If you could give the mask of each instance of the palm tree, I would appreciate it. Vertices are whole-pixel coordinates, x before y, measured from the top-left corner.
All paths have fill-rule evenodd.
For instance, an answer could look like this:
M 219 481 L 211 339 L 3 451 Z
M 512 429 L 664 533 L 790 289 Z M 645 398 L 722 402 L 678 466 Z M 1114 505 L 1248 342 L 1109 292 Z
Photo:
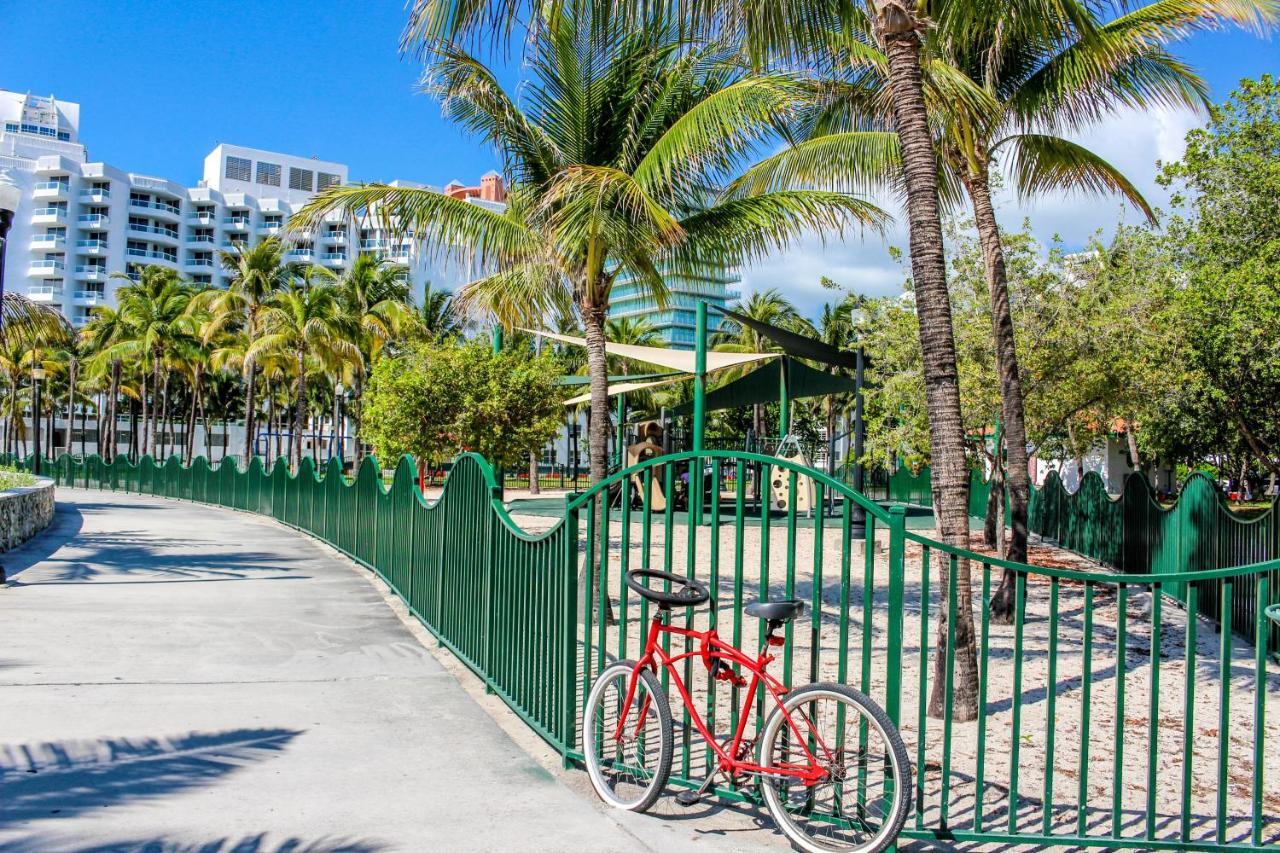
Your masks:
M 774 122 L 798 108 L 806 88 L 790 75 L 753 73 L 742 68 L 730 46 L 712 43 L 688 44 L 672 23 L 630 28 L 610 19 L 600 4 L 585 4 L 572 15 L 561 3 L 539 8 L 527 62 L 532 75 L 515 100 L 502 89 L 494 72 L 456 43 L 431 41 L 426 47 L 432 65 L 429 87 L 456 121 L 498 148 L 511 188 L 506 210 L 498 211 L 425 190 L 378 185 L 335 187 L 320 193 L 295 219 L 295 227 L 314 227 L 333 211 L 368 211 L 387 225 L 408 231 L 434 255 L 467 247 L 487 272 L 458 293 L 464 303 L 495 315 L 505 324 L 539 324 L 573 304 L 583 324 L 591 383 L 589 445 L 593 480 L 605 477 L 610 426 L 604 328 L 613 284 L 621 276 L 645 290 L 661 306 L 668 295 L 662 275 L 694 279 L 784 247 L 805 231 L 839 232 L 851 225 L 878 225 L 884 213 L 853 194 L 786 187 L 767 192 L 725 194 L 715 189 L 750 165 L 755 151 L 773 137 Z
M 261 355 L 273 354 L 291 359 L 296 384 L 292 402 L 294 420 L 291 439 L 290 462 L 296 468 L 301 462 L 304 419 L 306 408 L 306 382 L 310 375 L 328 372 L 334 363 L 343 361 L 355 363 L 363 358 L 359 348 L 348 336 L 337 287 L 327 284 L 295 284 L 271 297 L 262 307 L 258 317 L 259 334 L 249 346 L 246 356 L 250 362 Z
M 336 297 L 343 321 L 360 350 L 361 358 L 346 364 L 352 382 L 351 413 L 358 435 L 361 422 L 364 379 L 384 346 L 398 336 L 414 322 L 410 281 L 405 267 L 384 262 L 374 254 L 363 254 L 358 257 L 349 270 L 336 280 Z M 357 440 L 355 462 L 358 468 L 363 458 L 363 445 Z
M 226 291 L 211 290 L 202 296 L 212 317 L 204 331 L 209 338 L 230 328 L 240 327 L 248 341 L 255 340 L 260 329 L 259 319 L 266 303 L 272 296 L 288 287 L 297 277 L 298 271 L 295 266 L 286 262 L 285 247 L 277 238 L 269 237 L 252 247 L 238 244 L 233 251 L 220 253 L 221 264 L 231 277 Z M 256 402 L 256 367 L 247 347 L 240 367 L 243 371 L 245 432 L 243 448 L 243 458 L 246 465 L 253 454 Z
M 454 296 L 450 291 L 438 288 L 433 289 L 429 281 L 424 287 L 423 300 L 417 311 L 417 318 L 420 328 L 429 340 L 439 342 L 460 336 L 464 332 L 465 324 L 456 307 Z
M 144 367 L 143 412 L 143 438 L 139 452 L 155 456 L 158 445 L 163 450 L 162 432 L 167 421 L 172 358 L 178 351 L 196 342 L 196 328 L 188 311 L 194 291 L 174 271 L 155 266 L 144 267 L 139 283 L 118 289 L 119 314 L 128 332 L 103 355 L 110 360 L 132 360 Z M 145 372 L 150 370 L 150 404 L 145 389 Z
M 120 396 L 122 365 L 120 357 L 105 355 L 128 336 L 128 327 L 125 319 L 114 306 L 98 306 L 93 309 L 91 317 L 81 332 L 88 358 L 86 365 L 91 375 L 98 377 L 107 376 L 106 404 L 105 410 L 99 411 L 99 453 L 107 463 L 114 459 L 117 447 L 118 401 Z
M 805 322 L 793 303 L 774 287 L 751 293 L 746 302 L 733 309 L 745 317 L 771 325 L 799 331 Z M 761 335 L 751 326 L 739 323 L 731 318 L 726 318 L 713 338 L 712 343 L 717 350 L 732 352 L 764 352 L 777 351 L 777 346 L 772 340 Z M 757 440 L 763 437 L 766 429 L 764 421 L 764 405 L 754 404 L 752 416 L 752 430 Z M 742 371 L 724 371 L 724 378 L 731 381 Z

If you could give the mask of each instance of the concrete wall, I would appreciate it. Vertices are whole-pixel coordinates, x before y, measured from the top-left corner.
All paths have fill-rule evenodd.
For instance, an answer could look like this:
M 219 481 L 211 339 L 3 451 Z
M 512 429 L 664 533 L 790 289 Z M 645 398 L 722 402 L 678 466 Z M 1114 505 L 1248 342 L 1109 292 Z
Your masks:
M 0 552 L 8 551 L 29 539 L 47 527 L 52 521 L 54 514 L 54 484 L 52 480 L 41 478 L 40 482 L 33 486 L 0 492 Z

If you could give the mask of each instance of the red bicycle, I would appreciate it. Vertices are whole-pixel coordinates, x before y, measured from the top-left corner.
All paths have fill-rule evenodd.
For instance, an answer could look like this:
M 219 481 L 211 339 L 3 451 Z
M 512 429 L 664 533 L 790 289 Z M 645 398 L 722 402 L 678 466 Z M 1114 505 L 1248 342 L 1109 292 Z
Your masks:
M 715 755 L 715 767 L 697 792 L 685 791 L 675 798 L 683 805 L 693 805 L 709 792 L 720 775 L 735 783 L 757 779 L 767 808 L 782 832 L 804 851 L 882 851 L 892 844 L 904 825 L 910 805 L 911 770 L 902 738 L 884 711 L 866 695 L 841 683 L 815 683 L 792 690 L 765 670 L 775 658 L 771 650 L 786 643 L 778 631 L 805 611 L 803 600 L 761 601 L 745 606 L 745 613 L 766 620 L 767 634 L 759 653 L 753 658 L 720 639 L 715 630 L 696 631 L 669 624 L 671 608 L 697 606 L 711 599 L 707 586 L 699 581 L 659 571 L 633 570 L 625 577 L 629 587 L 657 605 L 640 661 L 618 660 L 604 669 L 589 691 L 582 722 L 584 752 L 590 779 L 599 797 L 613 806 L 641 813 L 654 804 L 667 783 L 673 756 L 673 721 L 668 699 L 657 677 L 659 666 L 667 670 L 695 727 Z M 718 679 L 746 689 L 735 731 L 719 738 L 708 729 L 675 665 L 696 655 L 708 669 L 711 690 Z M 772 700 L 772 709 L 756 740 L 745 731 L 760 690 Z M 696 641 L 694 650 L 672 655 L 658 642 L 664 633 Z M 651 588 L 646 580 L 662 581 L 665 589 Z

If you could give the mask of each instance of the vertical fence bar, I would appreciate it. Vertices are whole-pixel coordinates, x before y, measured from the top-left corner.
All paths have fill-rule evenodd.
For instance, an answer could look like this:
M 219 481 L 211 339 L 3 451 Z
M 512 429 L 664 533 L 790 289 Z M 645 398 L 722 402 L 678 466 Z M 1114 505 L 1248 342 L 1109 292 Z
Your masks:
M 931 549 L 923 545 L 921 560 L 921 613 L 919 639 L 919 661 L 917 707 L 918 732 L 917 737 L 917 788 L 916 829 L 924 829 L 924 809 L 925 783 L 924 776 L 926 748 L 929 641 L 928 632 L 930 609 L 929 593 Z
M 1197 658 L 1198 583 L 1191 582 L 1186 585 L 1186 621 L 1184 646 L 1184 716 L 1183 720 L 1182 785 L 1180 839 L 1185 842 L 1190 840 L 1192 814 L 1194 721 L 1195 717 L 1195 690 Z
M 1146 824 L 1146 836 L 1148 840 L 1154 839 L 1156 830 L 1157 806 L 1157 768 L 1159 753 L 1159 702 L 1162 632 L 1162 607 L 1163 591 L 1159 584 L 1154 584 L 1150 587 L 1151 607 L 1148 731 Z
M 1086 583 L 1084 592 L 1083 615 L 1081 704 L 1081 725 L 1080 730 L 1081 740 L 1078 775 L 1079 779 L 1077 805 L 1077 835 L 1082 837 L 1086 834 L 1089 803 L 1088 781 L 1091 728 L 1092 651 L 1093 629 L 1093 608 L 1094 584 Z
M 1117 610 L 1115 686 L 1115 721 L 1114 730 L 1115 748 L 1113 768 L 1112 801 L 1112 836 L 1120 838 L 1123 827 L 1123 810 L 1122 806 L 1124 757 L 1125 747 L 1125 694 L 1127 667 L 1127 609 L 1128 587 L 1123 583 L 1118 586 L 1116 594 Z
M 1265 573 L 1257 577 L 1255 603 L 1255 675 L 1253 716 L 1254 722 L 1252 812 L 1251 839 L 1255 846 L 1262 846 L 1264 778 L 1264 743 L 1266 727 L 1265 698 L 1268 639 L 1269 635 L 1268 618 L 1265 613 L 1270 600 L 1269 579 Z
M 990 564 L 983 564 L 982 596 L 981 639 L 980 657 L 977 746 L 975 780 L 974 830 L 980 833 L 983 829 L 983 803 L 985 788 L 985 775 L 987 712 L 990 633 L 991 570 Z
M 1010 749 L 1010 775 L 1007 829 L 1010 834 L 1017 832 L 1020 758 L 1023 648 L 1025 615 L 1026 577 L 1025 573 L 1019 572 L 1016 577 L 1015 594 L 1012 701 L 1012 727 Z
M 1050 612 L 1049 616 L 1046 705 L 1045 761 L 1042 832 L 1047 836 L 1053 832 L 1053 797 L 1055 765 L 1056 699 L 1058 690 L 1057 671 L 1060 585 L 1059 577 L 1052 577 L 1050 583 Z
M 1224 578 L 1220 588 L 1221 599 L 1220 606 L 1219 704 L 1217 774 L 1216 841 L 1220 844 L 1226 843 L 1227 811 L 1227 789 L 1230 712 L 1231 662 L 1233 651 L 1232 630 L 1234 578 Z

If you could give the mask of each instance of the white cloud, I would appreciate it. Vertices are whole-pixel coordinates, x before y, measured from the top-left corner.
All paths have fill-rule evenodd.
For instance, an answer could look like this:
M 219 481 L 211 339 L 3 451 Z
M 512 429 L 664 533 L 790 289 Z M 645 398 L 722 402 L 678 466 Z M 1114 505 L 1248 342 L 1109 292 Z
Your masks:
M 774 286 L 790 297 L 809 316 L 817 315 L 823 302 L 834 301 L 839 295 L 820 286 L 819 279 L 824 275 L 854 291 L 874 297 L 899 292 L 906 273 L 906 268 L 890 259 L 889 246 L 907 249 L 905 214 L 894 204 L 880 201 L 896 217 L 883 238 L 871 234 L 823 243 L 816 235 L 805 238 L 794 249 L 743 269 L 742 296 Z M 1122 110 L 1087 131 L 1068 135 L 1117 167 L 1130 179 L 1153 207 L 1167 207 L 1168 193 L 1156 184 L 1157 161 L 1169 162 L 1182 157 L 1186 132 L 1202 124 L 1204 118 L 1188 110 L 1160 108 L 1148 111 Z M 1020 203 L 1012 191 L 1002 190 L 997 197 L 999 219 L 1006 228 L 1017 229 L 1029 218 L 1034 234 L 1046 245 L 1056 234 L 1068 250 L 1081 248 L 1097 230 L 1110 235 L 1118 222 L 1140 222 L 1142 214 L 1118 198 L 1058 193 Z

